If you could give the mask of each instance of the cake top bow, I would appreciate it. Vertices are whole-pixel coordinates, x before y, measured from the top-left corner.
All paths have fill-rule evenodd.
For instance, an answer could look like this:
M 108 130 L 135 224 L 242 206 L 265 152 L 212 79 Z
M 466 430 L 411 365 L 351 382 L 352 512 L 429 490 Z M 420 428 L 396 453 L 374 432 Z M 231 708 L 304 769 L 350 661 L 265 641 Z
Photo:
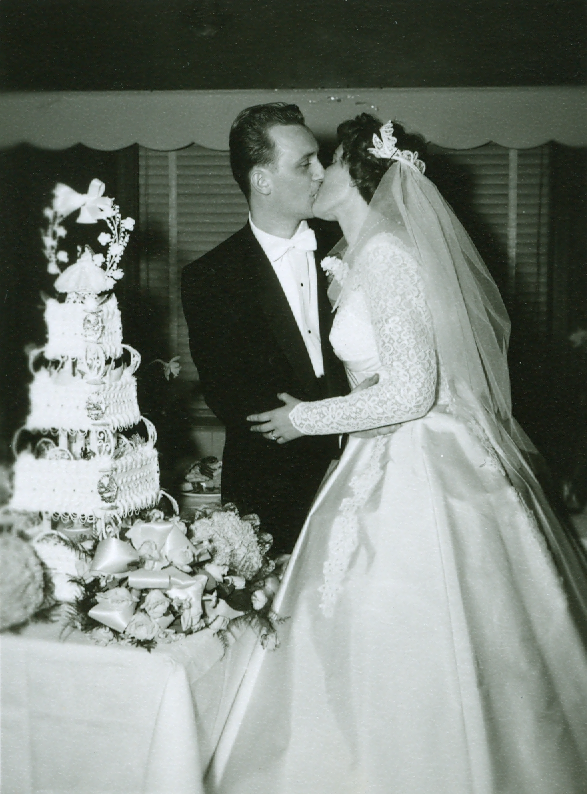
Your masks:
M 80 224 L 93 224 L 114 214 L 112 198 L 103 197 L 105 187 L 104 183 L 97 179 L 92 179 L 86 194 L 80 194 L 65 184 L 58 183 L 54 190 L 53 208 L 64 218 L 80 208 L 80 212 L 76 220 Z

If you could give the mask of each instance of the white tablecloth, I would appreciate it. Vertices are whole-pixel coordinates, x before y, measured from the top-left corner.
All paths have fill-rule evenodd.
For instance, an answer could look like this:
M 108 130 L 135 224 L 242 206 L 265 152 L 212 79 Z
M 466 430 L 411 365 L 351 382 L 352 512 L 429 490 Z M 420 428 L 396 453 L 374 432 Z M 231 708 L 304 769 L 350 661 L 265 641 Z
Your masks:
M 218 639 L 206 631 L 151 653 L 139 649 L 95 646 L 77 632 L 65 642 L 58 641 L 56 626 L 39 624 L 28 627 L 21 635 L 2 634 L 2 794 L 202 794 L 202 774 L 208 763 L 256 639 L 248 629 L 225 654 Z

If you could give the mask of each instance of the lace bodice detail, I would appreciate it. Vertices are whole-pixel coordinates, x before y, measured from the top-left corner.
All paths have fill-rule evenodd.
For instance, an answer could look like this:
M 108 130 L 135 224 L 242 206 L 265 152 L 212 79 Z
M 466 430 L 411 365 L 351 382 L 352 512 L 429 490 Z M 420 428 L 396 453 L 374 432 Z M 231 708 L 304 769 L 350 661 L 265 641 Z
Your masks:
M 295 427 L 306 435 L 353 432 L 407 421 L 425 415 L 434 404 L 437 381 L 437 365 L 431 321 L 416 260 L 394 235 L 386 233 L 375 236 L 368 244 L 346 279 L 330 338 L 336 353 L 345 362 L 352 387 L 373 373 L 380 375 L 378 385 L 340 397 L 298 404 L 289 415 Z

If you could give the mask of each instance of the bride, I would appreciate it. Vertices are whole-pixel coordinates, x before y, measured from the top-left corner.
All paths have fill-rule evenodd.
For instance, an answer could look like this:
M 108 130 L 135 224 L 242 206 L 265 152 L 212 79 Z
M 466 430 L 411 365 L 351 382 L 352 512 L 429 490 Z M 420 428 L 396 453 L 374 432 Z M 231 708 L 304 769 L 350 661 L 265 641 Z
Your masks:
M 345 396 L 306 404 L 281 394 L 285 407 L 252 417 L 253 430 L 284 444 L 303 434 L 351 433 L 339 464 L 320 491 L 293 553 L 275 607 L 287 620 L 281 627 L 281 648 L 255 651 L 206 779 L 213 794 L 578 794 L 587 787 L 587 566 L 580 547 L 555 518 L 527 462 L 534 449 L 512 417 L 506 353 L 510 325 L 497 288 L 462 226 L 427 177 L 416 153 L 398 147 L 393 127 L 365 113 L 339 126 L 340 143 L 316 201 L 315 215 L 340 222 L 347 245 L 343 255 L 324 260 L 332 278 L 330 293 L 337 310 L 330 338 L 354 385 L 376 383 Z

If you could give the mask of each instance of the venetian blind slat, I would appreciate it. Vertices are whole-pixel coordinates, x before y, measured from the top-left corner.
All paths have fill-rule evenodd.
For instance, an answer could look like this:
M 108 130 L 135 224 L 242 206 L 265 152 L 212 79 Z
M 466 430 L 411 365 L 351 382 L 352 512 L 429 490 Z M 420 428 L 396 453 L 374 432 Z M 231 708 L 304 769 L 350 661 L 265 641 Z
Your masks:
M 516 304 L 516 320 L 521 323 L 529 323 L 535 331 L 543 333 L 547 332 L 550 318 L 548 249 L 549 185 L 549 147 L 543 146 L 536 149 L 523 150 L 518 153 L 518 234 Z

